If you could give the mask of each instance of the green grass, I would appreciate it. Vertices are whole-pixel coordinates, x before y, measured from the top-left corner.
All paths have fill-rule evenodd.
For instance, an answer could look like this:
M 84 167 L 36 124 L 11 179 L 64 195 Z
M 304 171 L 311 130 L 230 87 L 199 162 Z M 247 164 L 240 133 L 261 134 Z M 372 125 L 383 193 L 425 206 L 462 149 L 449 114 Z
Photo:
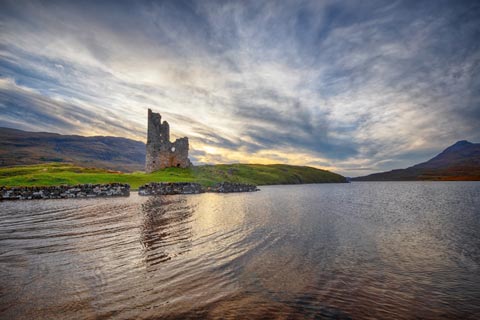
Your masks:
M 244 164 L 229 164 L 196 166 L 188 169 L 174 168 L 169 168 L 149 174 L 141 172 L 125 173 L 94 168 L 87 168 L 65 163 L 50 163 L 46 164 L 8 167 L 0 168 L 0 186 L 48 186 L 66 184 L 71 185 L 89 183 L 106 183 L 117 182 L 130 184 L 133 189 L 137 189 L 140 185 L 150 182 L 196 182 L 206 186 L 210 186 L 218 182 L 224 181 L 260 185 L 309 183 L 345 182 L 345 178 L 340 175 L 327 171 L 310 167 L 284 165 L 280 164 L 272 165 Z

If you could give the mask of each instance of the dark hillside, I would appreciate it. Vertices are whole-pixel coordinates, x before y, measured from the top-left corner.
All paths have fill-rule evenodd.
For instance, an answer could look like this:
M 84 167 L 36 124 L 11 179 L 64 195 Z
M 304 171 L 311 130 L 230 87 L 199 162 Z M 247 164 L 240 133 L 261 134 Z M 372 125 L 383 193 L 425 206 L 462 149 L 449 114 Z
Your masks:
M 24 165 L 54 162 L 66 162 L 91 167 L 104 168 L 114 170 L 130 171 L 143 170 L 145 159 L 145 144 L 142 142 L 124 138 L 103 136 L 85 137 L 76 135 L 62 135 L 53 133 L 39 132 L 29 132 L 7 128 L 0 128 L 0 166 Z

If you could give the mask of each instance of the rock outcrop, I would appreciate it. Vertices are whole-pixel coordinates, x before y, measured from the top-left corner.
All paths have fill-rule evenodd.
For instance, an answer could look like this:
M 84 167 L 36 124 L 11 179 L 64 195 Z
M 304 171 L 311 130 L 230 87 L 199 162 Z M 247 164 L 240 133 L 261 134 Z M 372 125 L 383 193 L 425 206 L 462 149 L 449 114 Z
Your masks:
M 212 187 L 204 187 L 197 183 L 181 182 L 174 183 L 162 182 L 158 183 L 152 182 L 139 187 L 139 195 L 145 196 L 152 195 L 163 195 L 186 194 L 197 194 L 206 192 L 219 193 L 247 192 L 260 191 L 255 185 L 235 183 L 225 182 L 218 183 Z
M 186 137 L 178 139 L 172 143 L 170 140 L 170 133 L 168 121 L 161 121 L 161 115 L 158 113 L 154 113 L 148 108 L 148 127 L 146 151 L 146 160 L 145 169 L 146 173 L 150 173 L 162 169 L 169 167 L 175 167 L 186 168 L 191 166 L 191 163 L 188 157 L 189 143 L 188 138 Z
M 186 194 L 196 194 L 206 192 L 201 185 L 197 183 L 180 182 L 174 183 L 163 182 L 159 183 L 152 182 L 146 184 L 139 187 L 139 195 L 145 196 L 148 195 L 163 195 Z
M 223 193 L 244 192 L 250 192 L 259 191 L 259 190 L 256 185 L 246 184 L 236 183 L 224 182 L 223 182 L 215 184 L 212 188 L 206 191 L 211 192 Z
M 110 184 L 86 184 L 71 186 L 67 185 L 57 186 L 31 187 L 0 187 L 0 200 L 23 200 L 46 199 L 82 198 L 103 197 L 128 197 L 130 194 L 130 184 L 112 183 Z

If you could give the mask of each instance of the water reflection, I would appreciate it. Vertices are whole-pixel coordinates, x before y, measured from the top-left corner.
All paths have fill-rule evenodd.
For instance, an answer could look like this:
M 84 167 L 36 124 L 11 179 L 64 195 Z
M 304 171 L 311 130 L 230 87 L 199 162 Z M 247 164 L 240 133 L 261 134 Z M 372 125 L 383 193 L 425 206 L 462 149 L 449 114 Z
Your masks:
M 188 196 L 140 197 L 134 193 L 129 198 L 107 199 L 83 199 L 0 203 L 0 319 L 302 319 L 477 319 L 480 309 L 480 183 L 353 183 L 351 184 L 265 187 L 261 192 L 245 194 L 207 194 Z
M 192 244 L 192 229 L 191 222 L 194 209 L 194 205 L 189 204 L 185 196 L 155 196 L 149 197 L 146 202 L 142 204 L 142 222 L 140 228 L 140 237 L 142 245 L 144 249 L 144 260 L 146 265 L 151 267 L 170 260 L 174 257 L 184 254 L 191 250 Z

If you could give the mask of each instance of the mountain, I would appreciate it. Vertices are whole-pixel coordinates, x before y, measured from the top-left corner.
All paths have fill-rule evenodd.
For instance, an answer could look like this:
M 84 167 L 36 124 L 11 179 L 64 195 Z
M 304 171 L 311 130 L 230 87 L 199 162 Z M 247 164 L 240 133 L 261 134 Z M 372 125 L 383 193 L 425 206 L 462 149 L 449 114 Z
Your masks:
M 480 180 L 480 143 L 472 143 L 465 140 L 457 142 L 427 162 L 421 163 L 405 169 L 399 169 L 386 172 L 377 173 L 361 177 L 352 178 L 351 181 L 382 181 L 437 180 Z
M 62 135 L 53 133 L 41 132 L 29 132 L 15 129 L 0 127 L 0 166 L 25 165 L 52 162 L 66 162 L 88 167 L 94 167 L 114 170 L 129 171 L 144 170 L 146 145 L 142 142 L 124 138 L 103 136 L 99 136 L 87 137 L 75 135 Z

